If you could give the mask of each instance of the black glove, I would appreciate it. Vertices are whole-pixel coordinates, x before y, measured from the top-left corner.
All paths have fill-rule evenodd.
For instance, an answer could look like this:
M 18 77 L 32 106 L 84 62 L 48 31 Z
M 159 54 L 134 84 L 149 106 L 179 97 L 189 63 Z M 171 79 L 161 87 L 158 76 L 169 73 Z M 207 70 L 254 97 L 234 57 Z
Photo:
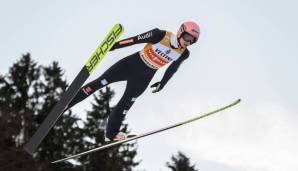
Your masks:
M 151 84 L 151 88 L 156 88 L 151 92 L 154 93 L 159 92 L 163 87 L 161 83 L 162 82 L 158 82 L 154 83 L 152 86 Z

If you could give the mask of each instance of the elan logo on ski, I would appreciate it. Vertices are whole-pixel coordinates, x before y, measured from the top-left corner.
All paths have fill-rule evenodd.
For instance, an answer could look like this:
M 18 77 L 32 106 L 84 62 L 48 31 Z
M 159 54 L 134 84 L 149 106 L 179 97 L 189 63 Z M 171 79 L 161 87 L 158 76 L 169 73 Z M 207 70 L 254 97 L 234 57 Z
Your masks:
M 70 85 L 68 89 L 63 94 L 58 103 L 54 107 L 43 122 L 35 133 L 24 147 L 25 151 L 26 151 L 32 155 L 36 149 L 51 129 L 62 114 L 63 114 L 64 110 L 77 93 L 87 79 L 94 70 L 99 63 L 105 56 L 111 48 L 116 42 L 124 31 L 124 28 L 119 24 L 115 24 L 111 31 L 107 34 L 103 40 L 96 49 L 87 62 L 83 67 L 79 73 Z

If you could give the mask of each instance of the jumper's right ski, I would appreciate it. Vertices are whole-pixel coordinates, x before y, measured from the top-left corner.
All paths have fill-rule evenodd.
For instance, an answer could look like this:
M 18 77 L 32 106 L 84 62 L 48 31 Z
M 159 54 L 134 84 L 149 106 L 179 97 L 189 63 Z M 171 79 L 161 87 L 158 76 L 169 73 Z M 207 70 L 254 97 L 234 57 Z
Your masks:
M 96 49 L 87 62 L 83 67 L 79 73 L 66 91 L 62 94 L 61 98 L 58 102 L 54 107 L 46 118 L 29 141 L 24 147 L 25 150 L 32 155 L 41 142 L 48 133 L 62 114 L 67 105 L 68 105 L 84 83 L 94 70 L 96 67 L 105 56 L 118 39 L 123 32 L 124 32 L 124 28 L 119 24 L 115 24 L 112 30 L 105 36 L 103 40 Z
M 114 146 L 122 144 L 130 141 L 144 137 L 171 129 L 179 126 L 187 124 L 192 122 L 206 117 L 216 113 L 224 110 L 231 107 L 236 105 L 237 104 L 242 100 L 238 99 L 232 103 L 216 110 L 210 112 L 193 118 L 167 127 L 152 131 L 142 134 L 135 136 L 130 137 L 125 140 L 113 142 L 96 148 L 91 150 L 87 151 L 71 156 L 58 160 L 51 162 L 53 163 L 57 163 L 71 159 L 77 157 L 89 154 L 90 153 L 108 148 Z

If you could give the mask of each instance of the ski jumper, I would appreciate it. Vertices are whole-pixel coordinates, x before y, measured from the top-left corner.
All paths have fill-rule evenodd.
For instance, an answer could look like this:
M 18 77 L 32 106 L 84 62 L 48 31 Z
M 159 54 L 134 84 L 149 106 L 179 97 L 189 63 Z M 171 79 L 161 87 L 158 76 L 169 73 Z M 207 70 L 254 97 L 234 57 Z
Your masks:
M 183 61 L 188 58 L 189 54 L 188 49 L 180 47 L 176 35 L 170 32 L 160 30 L 157 28 L 142 34 L 119 41 L 110 49 L 113 50 L 141 43 L 146 43 L 145 47 L 140 51 L 126 57 L 122 59 L 112 66 L 98 78 L 82 87 L 66 109 L 68 109 L 83 100 L 96 91 L 112 83 L 120 81 L 127 81 L 125 92 L 109 117 L 106 132 L 106 137 L 112 140 L 119 131 L 121 125 L 128 111 L 140 95 L 145 91 L 157 70 L 169 63 L 172 62 L 166 71 L 160 83 L 162 89 L 177 70 Z

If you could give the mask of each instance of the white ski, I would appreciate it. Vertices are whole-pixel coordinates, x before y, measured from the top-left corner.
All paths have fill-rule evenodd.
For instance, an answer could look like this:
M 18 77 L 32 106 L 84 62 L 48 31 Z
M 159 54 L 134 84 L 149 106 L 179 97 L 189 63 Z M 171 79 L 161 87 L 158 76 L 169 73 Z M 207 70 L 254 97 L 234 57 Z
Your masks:
M 236 105 L 242 100 L 239 99 L 230 104 L 215 110 L 195 117 L 185 121 L 159 129 L 142 134 L 130 137 L 125 140 L 113 142 L 87 151 L 71 156 L 61 159 L 51 162 L 53 163 L 57 163 L 68 160 L 74 158 L 89 154 L 90 153 L 101 150 L 118 145 L 134 140 L 144 137 L 161 132 L 180 126 L 190 123 L 197 120 L 201 119 L 219 112 Z

